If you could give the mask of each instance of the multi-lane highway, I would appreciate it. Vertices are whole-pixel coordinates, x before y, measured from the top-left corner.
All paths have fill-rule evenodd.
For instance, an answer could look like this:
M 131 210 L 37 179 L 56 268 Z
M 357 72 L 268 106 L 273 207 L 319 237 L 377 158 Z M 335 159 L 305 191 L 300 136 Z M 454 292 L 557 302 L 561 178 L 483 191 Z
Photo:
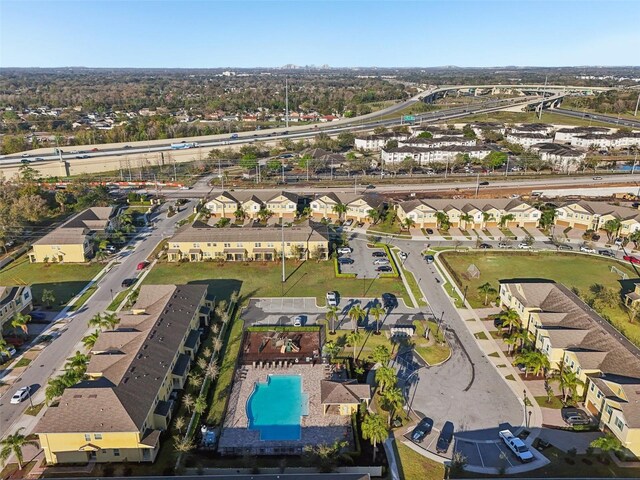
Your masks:
M 553 109 L 553 113 L 579 118 L 601 122 L 605 122 L 633 128 L 640 128 L 640 120 L 635 120 L 622 117 L 618 117 L 596 113 L 589 113 L 577 111 L 558 108 Z

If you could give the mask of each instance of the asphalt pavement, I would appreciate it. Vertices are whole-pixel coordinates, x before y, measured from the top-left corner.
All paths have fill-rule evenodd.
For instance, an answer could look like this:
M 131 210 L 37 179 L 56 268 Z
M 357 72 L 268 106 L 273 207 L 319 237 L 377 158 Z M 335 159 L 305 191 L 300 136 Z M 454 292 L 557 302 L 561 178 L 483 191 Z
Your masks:
M 124 249 L 120 255 L 119 260 L 97 283 L 98 287 L 93 295 L 80 310 L 69 314 L 61 312 L 57 320 L 65 320 L 65 328 L 60 335 L 51 342 L 27 368 L 8 391 L 0 397 L 0 438 L 13 431 L 14 425 L 29 405 L 28 400 L 16 405 L 9 404 L 10 398 L 21 386 L 31 386 L 34 404 L 44 401 L 44 392 L 48 379 L 56 374 L 68 358 L 77 350 L 82 348 L 80 341 L 88 332 L 88 320 L 98 313 L 103 313 L 112 301 L 112 297 L 122 290 L 121 284 L 124 279 L 136 276 L 138 263 L 146 259 L 160 241 L 174 233 L 176 223 L 190 215 L 195 205 L 191 202 L 179 213 L 170 218 L 166 217 L 166 204 L 157 211 L 150 219 L 155 227 L 143 229 L 131 243 L 134 248 L 128 250 Z

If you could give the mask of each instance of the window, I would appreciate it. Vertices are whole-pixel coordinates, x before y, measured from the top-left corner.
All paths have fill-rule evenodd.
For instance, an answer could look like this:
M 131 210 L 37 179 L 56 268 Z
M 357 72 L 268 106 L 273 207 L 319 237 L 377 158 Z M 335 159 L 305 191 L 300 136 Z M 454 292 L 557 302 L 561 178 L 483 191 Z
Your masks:
M 595 384 L 593 383 L 591 383 L 590 388 L 591 391 L 594 391 L 595 387 Z
M 94 434 L 95 441 L 96 440 L 102 440 L 102 438 L 103 438 L 101 433 L 98 433 Z
M 617 428 L 622 431 L 624 428 L 624 424 L 621 420 L 620 418 L 616 417 L 614 422 Z
M 256 248 L 260 248 L 261 246 L 261 242 L 256 242 L 255 245 Z
M 231 246 L 231 244 L 229 243 L 224 243 L 224 248 L 230 248 Z
M 113 456 L 115 457 L 119 457 L 120 455 L 120 449 L 113 449 Z
M 90 441 L 91 439 L 91 435 L 87 433 L 88 434 L 84 434 L 84 437 L 86 441 Z
M 606 413 L 610 415 L 612 411 L 612 407 L 610 405 L 606 405 L 605 410 Z

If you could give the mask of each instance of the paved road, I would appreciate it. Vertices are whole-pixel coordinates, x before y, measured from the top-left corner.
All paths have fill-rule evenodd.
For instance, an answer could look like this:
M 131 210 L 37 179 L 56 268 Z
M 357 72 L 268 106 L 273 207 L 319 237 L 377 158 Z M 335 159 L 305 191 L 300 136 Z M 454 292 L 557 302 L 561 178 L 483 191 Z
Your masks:
M 404 266 L 412 271 L 426 295 L 435 316 L 443 319 L 443 324 L 448 330 L 447 335 L 453 346 L 452 358 L 441 366 L 422 368 L 416 374 L 419 381 L 410 383 L 408 395 L 412 408 L 434 419 L 435 427 L 440 428 L 446 420 L 454 423 L 457 438 L 477 438 L 496 437 L 499 426 L 506 424 L 521 425 L 523 418 L 523 410 L 520 402 L 483 353 L 478 344 L 442 287 L 443 281 L 433 264 L 427 265 L 421 257 L 420 252 L 422 247 L 419 243 L 399 240 L 392 242 L 410 254 Z
M 553 113 L 579 118 L 589 119 L 598 122 L 603 122 L 616 124 L 634 128 L 640 128 L 640 120 L 634 120 L 623 117 L 621 118 L 613 116 L 596 113 L 587 113 L 565 109 L 557 108 L 550 111 Z
M 121 290 L 122 279 L 135 277 L 137 264 L 146 259 L 161 239 L 173 235 L 176 223 L 190 214 L 194 203 L 189 203 L 183 211 L 169 219 L 166 216 L 166 204 L 154 217 L 155 229 L 138 234 L 139 240 L 134 241 L 134 249 L 121 251 L 121 262 L 115 265 L 98 283 L 98 289 L 84 307 L 70 315 L 64 332 L 42 351 L 10 389 L 0 399 L 0 438 L 12 431 L 12 426 L 29 405 L 28 400 L 18 405 L 10 405 L 9 400 L 18 388 L 28 385 L 32 387 L 34 404 L 43 401 L 47 380 L 57 372 L 78 347 L 79 342 L 87 334 L 88 320 L 96 314 L 104 312 L 116 294 Z

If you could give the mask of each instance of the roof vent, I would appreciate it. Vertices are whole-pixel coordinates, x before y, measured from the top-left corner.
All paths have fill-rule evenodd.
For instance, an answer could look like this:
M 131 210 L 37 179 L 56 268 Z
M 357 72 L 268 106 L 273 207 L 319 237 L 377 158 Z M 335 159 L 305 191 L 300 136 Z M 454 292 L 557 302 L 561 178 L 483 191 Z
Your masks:
M 81 394 L 77 394 L 72 397 L 74 398 L 82 398 L 82 395 Z

